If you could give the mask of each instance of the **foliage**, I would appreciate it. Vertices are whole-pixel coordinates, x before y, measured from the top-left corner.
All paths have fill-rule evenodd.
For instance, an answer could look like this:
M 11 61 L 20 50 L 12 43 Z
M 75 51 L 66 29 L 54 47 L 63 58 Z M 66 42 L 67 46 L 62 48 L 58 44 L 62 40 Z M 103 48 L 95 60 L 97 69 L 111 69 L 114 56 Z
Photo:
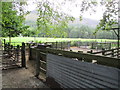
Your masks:
M 32 36 L 36 36 L 37 32 L 38 31 L 33 28 L 29 28 L 21 34 L 23 35 L 21 36 L 26 36 L 31 37 Z
M 103 17 L 100 21 L 99 25 L 97 26 L 97 30 L 95 31 L 102 30 L 111 30 L 111 28 L 118 27 L 118 2 L 120 1 L 116 0 L 110 0 L 104 1 L 104 0 L 100 3 L 103 4 L 106 8 L 106 9 L 103 15 Z
M 66 29 L 67 34 L 68 32 L 67 37 L 70 38 L 89 38 L 93 39 L 91 38 L 95 39 L 93 38 L 100 39 L 117 39 L 117 38 L 113 31 L 108 31 L 110 32 L 106 31 L 100 31 L 96 33 L 98 34 L 94 34 L 95 30 L 95 28 L 85 25 L 81 25 L 77 24 L 79 25 L 74 24 L 74 25 L 67 26 L 69 27 Z
M 82 20 L 82 16 L 85 11 L 93 10 L 91 11 L 95 12 L 95 6 L 99 5 L 98 4 L 97 0 L 81 0 L 80 6 L 79 3 L 75 3 L 76 0 L 62 0 L 61 3 L 59 3 L 55 0 L 42 0 L 38 2 L 36 2 L 38 7 L 38 14 L 39 16 L 37 20 L 37 30 L 32 28 L 29 28 L 29 26 L 24 26 L 23 23 L 25 19 L 24 16 L 28 14 L 29 14 L 29 12 L 24 10 L 24 5 L 26 5 L 26 2 L 2 2 L 2 23 L 1 21 L 2 27 L 2 36 L 17 36 L 20 34 L 24 35 L 25 36 L 33 36 L 38 35 L 36 36 L 51 37 L 60 37 L 85 38 L 95 38 L 93 35 L 93 31 L 95 29 L 87 26 L 73 27 L 72 26 L 68 27 L 68 22 L 73 20 L 76 19 L 62 11 L 61 12 L 62 6 L 63 6 L 70 2 L 73 4 L 75 4 L 76 7 L 80 7 L 80 21 Z M 115 28 L 117 24 L 118 24 L 116 16 L 118 15 L 118 7 L 116 7 L 118 2 L 118 0 L 101 0 L 100 3 L 100 4 L 105 6 L 106 7 L 106 11 L 104 12 L 103 19 L 101 19 L 96 31 L 96 32 L 101 29 L 104 30 L 108 30 L 115 25 Z M 100 32 L 96 34 L 96 38 L 108 38 L 113 35 L 109 34 L 112 32 L 105 34 L 107 33 Z
M 48 0 L 44 0 L 38 3 L 39 11 L 38 9 L 39 17 L 37 21 L 38 29 L 39 29 L 41 33 L 39 34 L 47 37 L 53 37 L 53 36 L 57 37 L 70 36 L 69 31 L 70 33 L 68 26 L 68 21 L 71 20 L 71 21 L 75 19 L 74 18 L 60 11 L 61 7 L 58 6 L 57 9 L 54 3 L 50 2 Z M 95 7 L 100 3 L 101 6 L 105 6 L 105 10 L 106 9 L 103 16 L 103 19 L 101 19 L 99 25 L 98 24 L 97 29 L 95 33 L 99 30 L 101 29 L 104 30 L 108 30 L 112 27 L 117 25 L 118 24 L 116 16 L 118 15 L 118 8 L 117 6 L 118 0 L 103 0 L 99 1 L 93 0 L 82 0 L 80 4 L 74 3 L 74 0 L 64 0 L 60 2 L 65 3 L 62 5 L 64 5 L 69 2 L 72 2 L 70 3 L 75 4 L 76 7 L 80 7 L 80 9 L 79 9 L 81 13 L 80 14 L 80 21 L 82 20 L 82 16 L 84 12 L 89 11 L 91 11 L 96 12 L 95 9 L 96 9 Z M 78 37 L 83 36 L 84 38 L 83 34 L 87 36 L 86 37 L 90 35 L 94 35 L 88 31 L 88 28 L 84 27 L 81 27 L 80 31 L 78 32 L 79 31 L 74 32 L 79 35 L 75 35 Z M 91 14 L 93 12 L 89 13 Z M 54 5 L 54 9 L 53 7 Z M 86 32 L 87 31 L 87 34 Z
M 42 0 L 44 1 L 38 2 L 38 10 L 39 18 L 37 20 L 37 24 L 39 32 L 40 30 L 40 35 L 42 34 L 43 36 L 50 37 L 64 37 L 66 36 L 65 29 L 66 29 L 68 25 L 68 21 L 70 20 L 73 21 L 74 19 L 74 18 L 69 16 L 64 13 L 54 9 L 57 9 L 52 6 L 54 4 L 52 3 L 47 0 Z
M 118 13 L 119 9 L 118 8 L 118 4 L 119 0 L 99 0 L 101 1 L 97 0 L 83 0 L 81 6 L 83 7 L 80 9 L 81 13 L 85 13 L 83 12 L 91 10 L 94 11 L 91 13 L 96 12 L 96 8 L 95 7 L 100 4 L 100 5 L 106 7 L 104 8 L 105 10 L 103 16 L 103 17 L 100 21 L 99 25 L 98 25 L 95 33 L 99 30 L 110 30 L 111 28 L 118 27 Z
M 58 41 L 56 42 L 67 41 L 75 41 L 88 42 L 96 42 L 94 41 L 101 42 L 106 42 L 104 41 L 109 42 L 117 42 L 117 40 L 107 39 L 87 39 L 83 38 L 85 39 L 79 38 L 51 38 L 37 37 L 12 37 L 12 42 L 27 42 L 32 41 L 36 42 L 34 41 L 48 42 L 54 42 Z M 8 38 L 2 38 L 5 39 L 8 41 L 10 39 Z
M 24 20 L 25 20 L 24 15 L 22 11 L 20 12 L 19 13 L 22 13 L 18 15 L 18 13 L 17 9 L 16 11 L 14 7 L 15 3 L 11 2 L 2 2 L 2 23 L 1 21 L 2 25 L 2 36 L 7 37 L 7 36 L 11 37 L 18 36 L 18 35 L 26 30 L 27 30 L 28 26 L 24 26 L 23 24 Z

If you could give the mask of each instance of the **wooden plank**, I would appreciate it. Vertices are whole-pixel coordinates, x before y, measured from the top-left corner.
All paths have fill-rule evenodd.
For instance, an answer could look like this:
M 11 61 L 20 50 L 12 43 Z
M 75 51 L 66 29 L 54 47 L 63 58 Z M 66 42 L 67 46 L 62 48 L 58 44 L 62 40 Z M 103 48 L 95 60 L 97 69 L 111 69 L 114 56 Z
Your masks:
M 25 50 L 25 43 L 22 43 L 22 51 L 21 52 L 22 56 L 22 60 L 21 61 L 22 67 L 26 67 L 26 63 Z
M 59 54 L 60 53 L 64 56 L 72 58 L 81 58 L 93 60 L 97 60 L 97 63 L 103 65 L 112 66 L 113 67 L 120 68 L 120 60 L 117 58 L 107 57 L 95 55 L 87 54 L 83 53 L 73 52 L 68 51 L 58 50 L 47 48 L 47 52 L 55 54 Z
M 74 52 L 68 51 L 58 50 L 47 48 L 45 49 L 47 50 L 40 49 L 36 49 L 39 50 L 41 52 L 47 53 L 48 52 L 54 54 L 58 54 L 56 55 L 60 54 L 67 57 L 72 58 L 78 58 L 79 59 L 80 58 L 85 60 L 86 61 L 91 62 L 91 60 L 97 60 L 97 63 L 103 65 L 109 66 L 113 67 L 120 68 L 120 60 L 117 58 L 107 57 L 96 55 L 87 54 L 83 53 Z M 33 50 L 35 50 L 34 48 Z

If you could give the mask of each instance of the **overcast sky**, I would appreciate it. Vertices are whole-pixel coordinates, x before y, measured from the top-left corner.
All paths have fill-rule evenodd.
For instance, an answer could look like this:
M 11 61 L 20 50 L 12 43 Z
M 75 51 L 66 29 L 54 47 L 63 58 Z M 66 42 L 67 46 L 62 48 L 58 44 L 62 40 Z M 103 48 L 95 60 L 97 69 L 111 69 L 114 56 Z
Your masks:
M 100 20 L 102 17 L 103 13 L 105 9 L 103 6 L 98 5 L 98 6 L 95 7 L 96 11 L 97 12 L 93 13 L 90 15 L 90 12 L 92 12 L 91 10 L 87 12 L 86 11 L 83 15 L 83 17 L 92 19 L 96 20 Z M 76 7 L 69 2 L 68 2 L 63 6 L 62 7 L 62 11 L 77 18 L 78 18 L 80 14 L 80 9 L 79 11 L 80 7 Z M 27 10 L 31 10 L 30 11 L 36 10 L 37 5 L 34 3 L 32 3 L 36 1 L 34 0 L 30 0 L 26 2 L 28 2 Z M 77 1 L 73 3 L 79 3 L 77 4 L 81 3 L 80 0 L 74 0 Z M 53 2 L 57 0 L 48 0 Z M 58 0 L 56 1 L 60 2 L 63 0 Z M 69 9 L 72 11 L 67 10 Z M 101 0 L 97 0 L 99 1 Z

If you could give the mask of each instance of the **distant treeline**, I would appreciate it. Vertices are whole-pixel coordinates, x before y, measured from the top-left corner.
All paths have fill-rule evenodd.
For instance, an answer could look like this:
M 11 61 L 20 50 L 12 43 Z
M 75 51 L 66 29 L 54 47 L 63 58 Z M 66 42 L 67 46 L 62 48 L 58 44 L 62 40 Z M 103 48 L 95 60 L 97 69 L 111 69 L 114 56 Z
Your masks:
M 93 39 L 117 39 L 117 37 L 113 31 L 112 30 L 110 31 L 106 31 L 100 30 L 102 31 L 99 30 L 96 34 L 95 32 L 95 28 L 85 25 L 76 25 L 72 26 L 74 25 L 70 25 L 64 30 L 66 34 L 64 34 L 66 35 L 62 37 L 65 38 L 63 37 L 72 38 L 86 38 L 90 39 L 88 38 Z M 48 36 L 50 35 L 48 35 L 44 32 L 37 30 L 37 28 L 35 27 L 30 27 L 28 31 L 23 33 L 22 35 L 25 36 L 30 36 L 35 37 L 33 36 L 40 37 L 52 37 L 50 38 L 55 37 L 59 38 L 61 36 L 57 35 Z
M 67 31 L 68 33 L 67 37 L 72 38 L 87 38 L 96 39 L 94 38 L 99 39 L 117 39 L 117 37 L 114 32 L 115 31 L 110 30 L 112 31 L 105 31 L 101 30 L 100 32 L 100 30 L 96 32 L 98 33 L 95 33 L 95 28 L 89 26 L 83 25 L 79 26 L 80 27 L 76 26 L 72 26 L 68 27 Z

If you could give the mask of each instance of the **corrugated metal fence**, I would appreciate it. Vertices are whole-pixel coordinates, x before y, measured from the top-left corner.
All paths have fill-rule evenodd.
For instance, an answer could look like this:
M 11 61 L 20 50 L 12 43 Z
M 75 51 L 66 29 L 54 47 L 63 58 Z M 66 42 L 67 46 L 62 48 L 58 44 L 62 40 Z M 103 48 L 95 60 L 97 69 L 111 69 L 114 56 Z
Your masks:
M 61 87 L 68 88 L 99 88 L 104 88 L 110 90 L 112 90 L 114 88 L 120 88 L 120 73 L 120 69 L 105 66 L 91 63 L 85 62 L 74 60 L 70 58 L 65 57 L 51 54 L 48 54 L 47 57 L 47 77 L 55 78 L 54 79 L 55 81 L 59 83 Z

